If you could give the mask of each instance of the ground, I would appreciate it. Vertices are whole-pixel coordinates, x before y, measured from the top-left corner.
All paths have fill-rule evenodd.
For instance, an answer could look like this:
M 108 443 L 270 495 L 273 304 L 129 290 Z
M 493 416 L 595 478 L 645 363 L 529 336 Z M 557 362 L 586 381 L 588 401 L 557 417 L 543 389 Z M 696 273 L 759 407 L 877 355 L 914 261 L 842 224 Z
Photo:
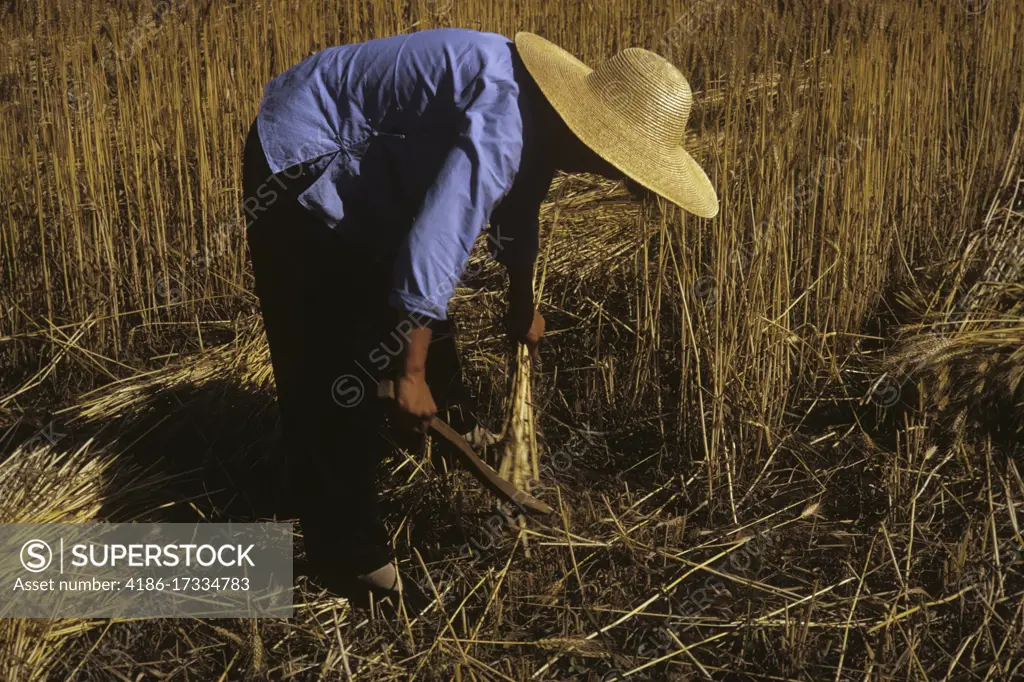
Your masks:
M 847 680 L 1013 680 L 1024 672 L 1024 479 L 1024 346 L 1022 60 L 1019 2 L 633 3 L 360 2 L 338 9 L 303 3 L 120 5 L 61 2 L 0 9 L 10 51 L 0 54 L 0 135 L 4 144 L 0 287 L 0 522 L 290 520 L 281 482 L 273 377 L 247 265 L 238 183 L 242 139 L 268 77 L 327 44 L 441 25 L 536 30 L 592 63 L 627 45 L 643 45 L 673 60 L 690 80 L 696 97 L 687 144 L 716 184 L 723 211 L 712 221 L 696 220 L 659 202 L 634 202 L 622 186 L 583 175 L 558 177 L 542 210 L 541 307 L 549 328 L 526 406 L 513 400 L 514 351 L 499 334 L 505 276 L 480 248 L 454 302 L 466 371 L 487 423 L 499 431 L 516 407 L 533 413 L 539 470 L 531 490 L 559 511 L 545 522 L 496 505 L 465 472 L 441 472 L 430 452 L 396 447 L 380 482 L 409 601 L 398 614 L 352 608 L 303 575 L 302 528 L 296 525 L 296 610 L 293 619 L 0 620 L 0 679 Z M 505 452 L 500 446 L 485 454 L 498 466 Z

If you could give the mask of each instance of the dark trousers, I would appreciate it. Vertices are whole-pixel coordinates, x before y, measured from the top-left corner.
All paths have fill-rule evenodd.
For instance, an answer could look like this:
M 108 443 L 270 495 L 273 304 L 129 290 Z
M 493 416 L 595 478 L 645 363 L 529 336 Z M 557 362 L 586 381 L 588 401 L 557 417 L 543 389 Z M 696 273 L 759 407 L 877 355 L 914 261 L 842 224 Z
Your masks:
M 385 564 L 393 557 L 378 503 L 377 479 L 379 464 L 400 434 L 389 430 L 388 405 L 376 397 L 376 383 L 394 374 L 400 365 L 408 328 L 387 301 L 392 282 L 392 259 L 355 250 L 341 236 L 302 207 L 295 199 L 314 179 L 301 168 L 289 169 L 273 178 L 253 126 L 247 139 L 243 169 L 248 245 L 276 383 L 291 497 L 297 506 L 309 561 L 323 570 L 362 574 Z M 462 433 L 475 424 L 463 384 L 452 323 L 435 323 L 427 367 L 428 382 L 438 404 Z

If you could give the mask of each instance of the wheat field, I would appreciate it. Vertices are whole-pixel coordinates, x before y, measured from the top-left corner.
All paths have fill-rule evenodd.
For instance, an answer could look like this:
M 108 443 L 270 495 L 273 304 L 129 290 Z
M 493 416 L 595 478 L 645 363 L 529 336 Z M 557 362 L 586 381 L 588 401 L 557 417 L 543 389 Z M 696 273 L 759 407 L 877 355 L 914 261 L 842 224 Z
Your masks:
M 352 0 L 346 3 L 86 0 L 10 1 L 0 5 L 0 368 L 0 522 L 116 520 L 250 520 L 274 517 L 274 382 L 246 253 L 240 182 L 242 146 L 266 81 L 302 58 L 330 45 L 443 26 L 541 33 L 593 66 L 625 46 L 647 47 L 677 64 L 696 95 L 688 142 L 718 191 L 722 208 L 715 220 L 698 220 L 658 201 L 634 202 L 622 186 L 586 175 L 559 175 L 541 213 L 543 312 L 550 328 L 531 387 L 541 474 L 533 491 L 560 511 L 552 525 L 509 517 L 460 473 L 443 486 L 421 453 L 396 450 L 382 486 L 400 569 L 431 598 L 395 620 L 361 612 L 300 578 L 291 620 L 0 620 L 0 680 L 898 680 L 1011 680 L 1024 678 L 1024 139 L 1024 0 L 593 0 Z M 515 353 L 498 334 L 505 276 L 479 249 L 454 301 L 466 371 L 490 421 L 500 427 L 511 409 Z

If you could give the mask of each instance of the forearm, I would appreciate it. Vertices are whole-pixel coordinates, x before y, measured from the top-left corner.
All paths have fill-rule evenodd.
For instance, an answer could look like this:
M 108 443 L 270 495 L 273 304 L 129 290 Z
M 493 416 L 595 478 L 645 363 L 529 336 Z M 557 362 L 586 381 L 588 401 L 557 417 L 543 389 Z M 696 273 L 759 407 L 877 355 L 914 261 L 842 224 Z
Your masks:
M 418 323 L 422 318 L 410 313 L 407 319 L 413 323 L 406 336 L 406 342 L 398 375 L 396 379 L 396 399 L 400 412 L 413 419 L 418 426 L 418 431 L 425 432 L 429 427 L 430 419 L 436 413 L 437 408 L 426 380 L 426 364 L 428 350 L 432 335 L 430 326 L 423 326 Z
M 428 350 L 432 336 L 432 329 L 428 326 L 420 326 L 416 325 L 409 331 L 402 359 L 401 372 L 407 376 L 421 376 L 425 375 Z

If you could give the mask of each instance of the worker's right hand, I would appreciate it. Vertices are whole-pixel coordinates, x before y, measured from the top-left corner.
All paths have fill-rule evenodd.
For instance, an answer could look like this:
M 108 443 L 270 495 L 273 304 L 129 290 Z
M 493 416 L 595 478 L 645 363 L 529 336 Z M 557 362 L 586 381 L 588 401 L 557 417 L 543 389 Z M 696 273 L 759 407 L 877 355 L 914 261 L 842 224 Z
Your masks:
M 414 429 L 423 433 L 427 432 L 432 418 L 437 412 L 437 407 L 425 377 L 425 372 L 399 374 L 395 384 L 397 403 L 401 414 L 407 415 Z

